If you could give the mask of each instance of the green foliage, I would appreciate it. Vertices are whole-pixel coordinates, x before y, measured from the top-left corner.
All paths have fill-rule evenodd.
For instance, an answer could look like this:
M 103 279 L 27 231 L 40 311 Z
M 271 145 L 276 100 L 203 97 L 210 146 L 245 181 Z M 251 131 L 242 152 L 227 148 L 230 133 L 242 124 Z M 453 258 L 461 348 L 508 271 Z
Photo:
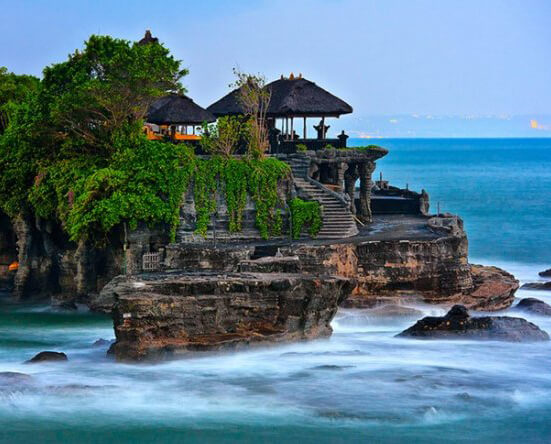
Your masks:
M 331 145 L 331 144 L 327 144 L 322 148 L 325 150 L 335 149 L 334 146 Z
M 197 160 L 194 171 L 194 196 L 196 215 L 196 233 L 206 236 L 207 231 L 211 216 L 216 210 L 216 193 L 218 186 L 218 180 L 220 172 L 222 169 L 222 159 L 216 156 L 206 160 Z
M 200 142 L 201 146 L 205 152 L 215 155 L 220 155 L 226 157 L 230 157 L 242 145 L 246 145 L 250 132 L 250 123 L 241 116 L 224 116 L 219 118 L 215 124 L 209 125 L 204 125 L 203 135 Z
M 205 236 L 212 215 L 216 210 L 216 193 L 224 193 L 229 214 L 230 231 L 240 231 L 248 196 L 257 207 L 256 224 L 263 237 L 280 234 L 282 229 L 282 198 L 278 192 L 278 182 L 290 174 L 289 166 L 277 159 L 262 157 L 267 141 L 263 123 L 269 98 L 263 88 L 263 80 L 252 76 L 245 84 L 246 117 L 221 118 L 212 135 L 205 138 L 205 148 L 214 155 L 208 159 L 198 159 L 190 147 L 148 140 L 142 134 L 142 120 L 150 104 L 155 98 L 168 92 L 183 92 L 179 79 L 187 73 L 162 45 L 156 43 L 141 45 L 105 36 L 91 36 L 83 49 L 70 55 L 67 61 L 45 68 L 42 82 L 29 76 L 15 76 L 0 68 L 0 116 L 10 118 L 2 120 L 0 134 L 0 209 L 12 217 L 24 212 L 33 213 L 38 217 L 58 220 L 73 241 L 85 239 L 102 244 L 112 229 L 124 223 L 133 229 L 140 223 L 169 225 L 173 239 L 178 225 L 181 200 L 193 180 L 198 232 Z M 251 154 L 242 160 L 231 156 L 244 140 Z
M 135 229 L 140 221 L 153 225 L 163 223 L 171 227 L 171 237 L 174 238 L 176 229 L 179 224 L 179 211 L 181 200 L 193 174 L 192 170 L 194 155 L 191 149 L 184 145 L 175 145 L 149 141 L 144 138 L 137 144 L 120 149 L 107 166 L 81 178 L 77 183 L 73 204 L 69 203 L 69 209 L 66 219 L 66 228 L 72 240 L 84 238 L 102 241 L 111 228 L 126 221 L 131 229 Z
M 288 165 L 275 158 L 270 157 L 260 160 L 251 160 L 251 173 L 249 179 L 249 189 L 256 206 L 256 226 L 259 230 L 262 237 L 266 239 L 272 236 L 280 235 L 282 231 L 282 216 L 281 204 L 283 203 L 278 193 L 278 183 L 282 178 L 287 177 L 290 173 L 290 169 Z
M 239 232 L 242 228 L 243 213 L 247 202 L 248 188 L 248 181 L 251 174 L 250 164 L 245 161 L 231 158 L 227 160 L 224 168 L 223 175 L 225 186 L 226 203 L 229 216 L 229 232 Z
M 308 148 L 305 144 L 297 144 L 296 147 L 297 151 L 300 152 L 305 152 L 309 149 Z
M 22 103 L 28 94 L 38 89 L 39 83 L 39 79 L 33 76 L 27 75 L 18 75 L 8 72 L 7 67 L 0 67 L 0 135 L 4 132 L 9 123 L 11 114 L 14 110 L 14 105 Z
M 91 149 L 103 149 L 110 153 L 114 135 L 140 131 L 140 127 L 133 124 L 143 119 L 151 102 L 157 97 L 170 92 L 181 92 L 180 78 L 188 72 L 180 68 L 180 62 L 174 59 L 166 48 L 159 44 L 141 45 L 124 40 L 110 37 L 92 35 L 85 44 L 85 49 L 71 54 L 66 62 L 55 64 L 44 69 L 42 100 L 50 105 L 51 116 L 59 131 L 67 137 L 78 139 Z
M 281 206 L 283 202 L 278 193 L 278 184 L 281 179 L 289 176 L 290 170 L 287 164 L 274 158 L 256 159 L 247 158 L 241 159 L 214 156 L 208 159 L 198 159 L 196 163 L 194 181 L 194 195 L 196 215 L 196 234 L 206 235 L 211 216 L 216 212 L 216 192 L 224 193 L 229 216 L 229 231 L 234 232 L 241 231 L 243 214 L 249 194 L 253 200 L 256 208 L 256 225 L 263 238 L 281 234 L 282 226 Z
M 316 237 L 322 226 L 321 208 L 318 202 L 312 201 L 304 201 L 298 198 L 295 198 L 289 202 L 292 221 L 292 236 L 295 240 L 299 238 L 303 228 L 307 225 L 310 236 Z

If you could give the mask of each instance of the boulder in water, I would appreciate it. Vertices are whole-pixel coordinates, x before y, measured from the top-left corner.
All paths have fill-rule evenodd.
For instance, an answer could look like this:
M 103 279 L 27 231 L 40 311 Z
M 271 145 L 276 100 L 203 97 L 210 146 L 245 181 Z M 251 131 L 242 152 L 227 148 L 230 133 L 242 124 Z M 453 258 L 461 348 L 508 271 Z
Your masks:
M 551 306 L 548 304 L 538 299 L 534 298 L 523 298 L 515 307 L 515 309 L 523 311 L 529 313 L 537 315 L 546 316 L 551 316 Z
M 15 372 L 0 372 L 0 386 L 8 386 L 28 384 L 32 382 L 32 376 L 23 373 Z
M 93 343 L 94 348 L 95 347 L 104 347 L 112 344 L 113 341 L 106 340 L 106 339 L 101 338 L 97 340 Z
M 543 277 L 547 277 L 551 278 L 551 268 L 546 270 L 539 272 L 539 276 Z
M 36 363 L 56 361 L 68 361 L 67 354 L 60 352 L 48 351 L 44 351 L 39 353 L 25 363 Z
M 493 340 L 515 342 L 549 341 L 549 335 L 534 324 L 522 318 L 499 316 L 471 317 L 465 307 L 460 305 L 455 305 L 444 317 L 426 317 L 420 320 L 416 324 L 396 336 L 423 339 L 470 339 Z
M 523 284 L 521 288 L 523 289 L 540 290 L 547 290 L 551 291 L 551 281 L 547 281 L 543 282 L 536 282 Z

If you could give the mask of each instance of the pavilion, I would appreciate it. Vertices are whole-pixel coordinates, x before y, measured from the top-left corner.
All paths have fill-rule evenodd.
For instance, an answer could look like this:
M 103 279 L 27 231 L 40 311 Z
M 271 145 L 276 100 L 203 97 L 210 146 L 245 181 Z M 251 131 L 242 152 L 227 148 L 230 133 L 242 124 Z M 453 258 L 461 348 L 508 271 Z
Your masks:
M 337 118 L 341 115 L 350 113 L 354 110 L 349 104 L 308 80 L 300 75 L 296 77 L 292 74 L 287 78 L 283 77 L 266 85 L 266 89 L 270 91 L 270 100 L 266 114 L 267 124 L 270 129 L 270 145 L 272 153 L 295 153 L 297 145 L 302 144 L 311 150 L 321 149 L 328 145 L 338 148 L 345 147 L 348 136 L 342 132 L 336 139 L 327 139 L 327 132 L 329 128 L 324 119 L 332 117 Z M 239 99 L 239 89 L 235 89 L 206 109 L 217 117 L 243 114 L 243 108 Z M 308 118 L 315 118 L 317 125 L 312 126 L 316 131 L 316 137 L 309 137 L 307 121 Z M 295 127 L 295 119 L 301 119 L 302 121 Z M 301 136 L 297 134 L 297 130 L 302 132 Z
M 208 111 L 196 104 L 188 96 L 177 94 L 170 94 L 156 100 L 150 107 L 146 119 L 145 130 L 147 137 L 151 140 L 160 140 L 166 137 L 170 137 L 174 142 L 183 141 L 189 142 L 199 140 L 201 135 L 197 134 L 196 128 L 204 123 L 210 123 L 215 121 L 216 117 Z

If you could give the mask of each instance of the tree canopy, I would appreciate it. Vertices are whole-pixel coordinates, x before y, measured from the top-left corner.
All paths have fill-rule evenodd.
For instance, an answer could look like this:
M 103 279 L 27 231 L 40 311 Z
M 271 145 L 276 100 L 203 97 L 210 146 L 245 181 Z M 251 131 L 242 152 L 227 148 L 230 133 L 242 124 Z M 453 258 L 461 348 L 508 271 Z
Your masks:
M 184 92 L 180 79 L 188 73 L 163 45 L 156 43 L 141 45 L 113 37 L 92 35 L 82 49 L 75 51 L 66 61 L 44 68 L 42 80 L 27 76 L 17 76 L 0 69 L 0 110 L 5 129 L 0 137 L 0 208 L 11 217 L 29 211 L 44 217 L 57 216 L 73 238 L 86 234 L 81 227 L 86 224 L 74 214 L 83 206 L 81 193 L 98 198 L 91 190 L 91 183 L 103 174 L 114 180 L 105 170 L 118 171 L 118 178 L 130 174 L 130 170 L 121 172 L 131 165 L 120 165 L 129 148 L 134 148 L 137 157 L 148 150 L 147 143 L 141 135 L 143 119 L 151 103 L 158 97 L 171 92 Z M 150 180 L 143 183 L 152 195 L 165 197 L 162 187 Z M 108 187 L 101 190 L 103 198 L 110 192 Z M 176 163 L 180 153 L 172 160 Z M 161 153 L 168 151 L 158 147 Z

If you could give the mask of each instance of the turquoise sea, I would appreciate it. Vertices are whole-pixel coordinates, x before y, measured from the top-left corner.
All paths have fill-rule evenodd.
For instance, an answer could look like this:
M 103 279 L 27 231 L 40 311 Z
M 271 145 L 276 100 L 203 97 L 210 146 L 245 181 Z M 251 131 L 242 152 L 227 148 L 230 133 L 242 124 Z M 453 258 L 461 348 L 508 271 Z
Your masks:
M 398 339 L 393 336 L 412 323 L 398 319 L 385 323 L 376 322 L 360 310 L 341 310 L 334 322 L 334 334 L 330 339 L 220 355 L 186 359 L 157 365 L 117 365 L 105 357 L 106 346 L 93 347 L 94 340 L 114 338 L 109 318 L 87 313 L 53 312 L 46 307 L 9 305 L 5 299 L 0 305 L 0 372 L 24 372 L 33 378 L 16 383 L 0 376 L 0 442 L 15 443 L 142 443 L 264 442 L 349 443 L 551 443 L 551 343 L 525 344 L 466 341 L 421 341 Z M 524 281 L 537 280 L 537 272 L 551 266 L 551 139 L 383 139 L 376 142 L 391 150 L 377 168 L 395 185 L 428 190 L 435 208 L 438 201 L 442 210 L 461 214 L 468 231 L 472 261 L 502 266 Z M 22 365 L 23 361 L 46 348 L 67 352 L 70 361 L 60 364 Z M 518 297 L 535 296 L 551 303 L 551 292 L 519 291 Z M 551 334 L 551 318 L 529 317 L 533 321 Z M 420 306 L 427 315 L 444 313 L 439 307 Z M 367 141 L 353 140 L 359 146 Z

